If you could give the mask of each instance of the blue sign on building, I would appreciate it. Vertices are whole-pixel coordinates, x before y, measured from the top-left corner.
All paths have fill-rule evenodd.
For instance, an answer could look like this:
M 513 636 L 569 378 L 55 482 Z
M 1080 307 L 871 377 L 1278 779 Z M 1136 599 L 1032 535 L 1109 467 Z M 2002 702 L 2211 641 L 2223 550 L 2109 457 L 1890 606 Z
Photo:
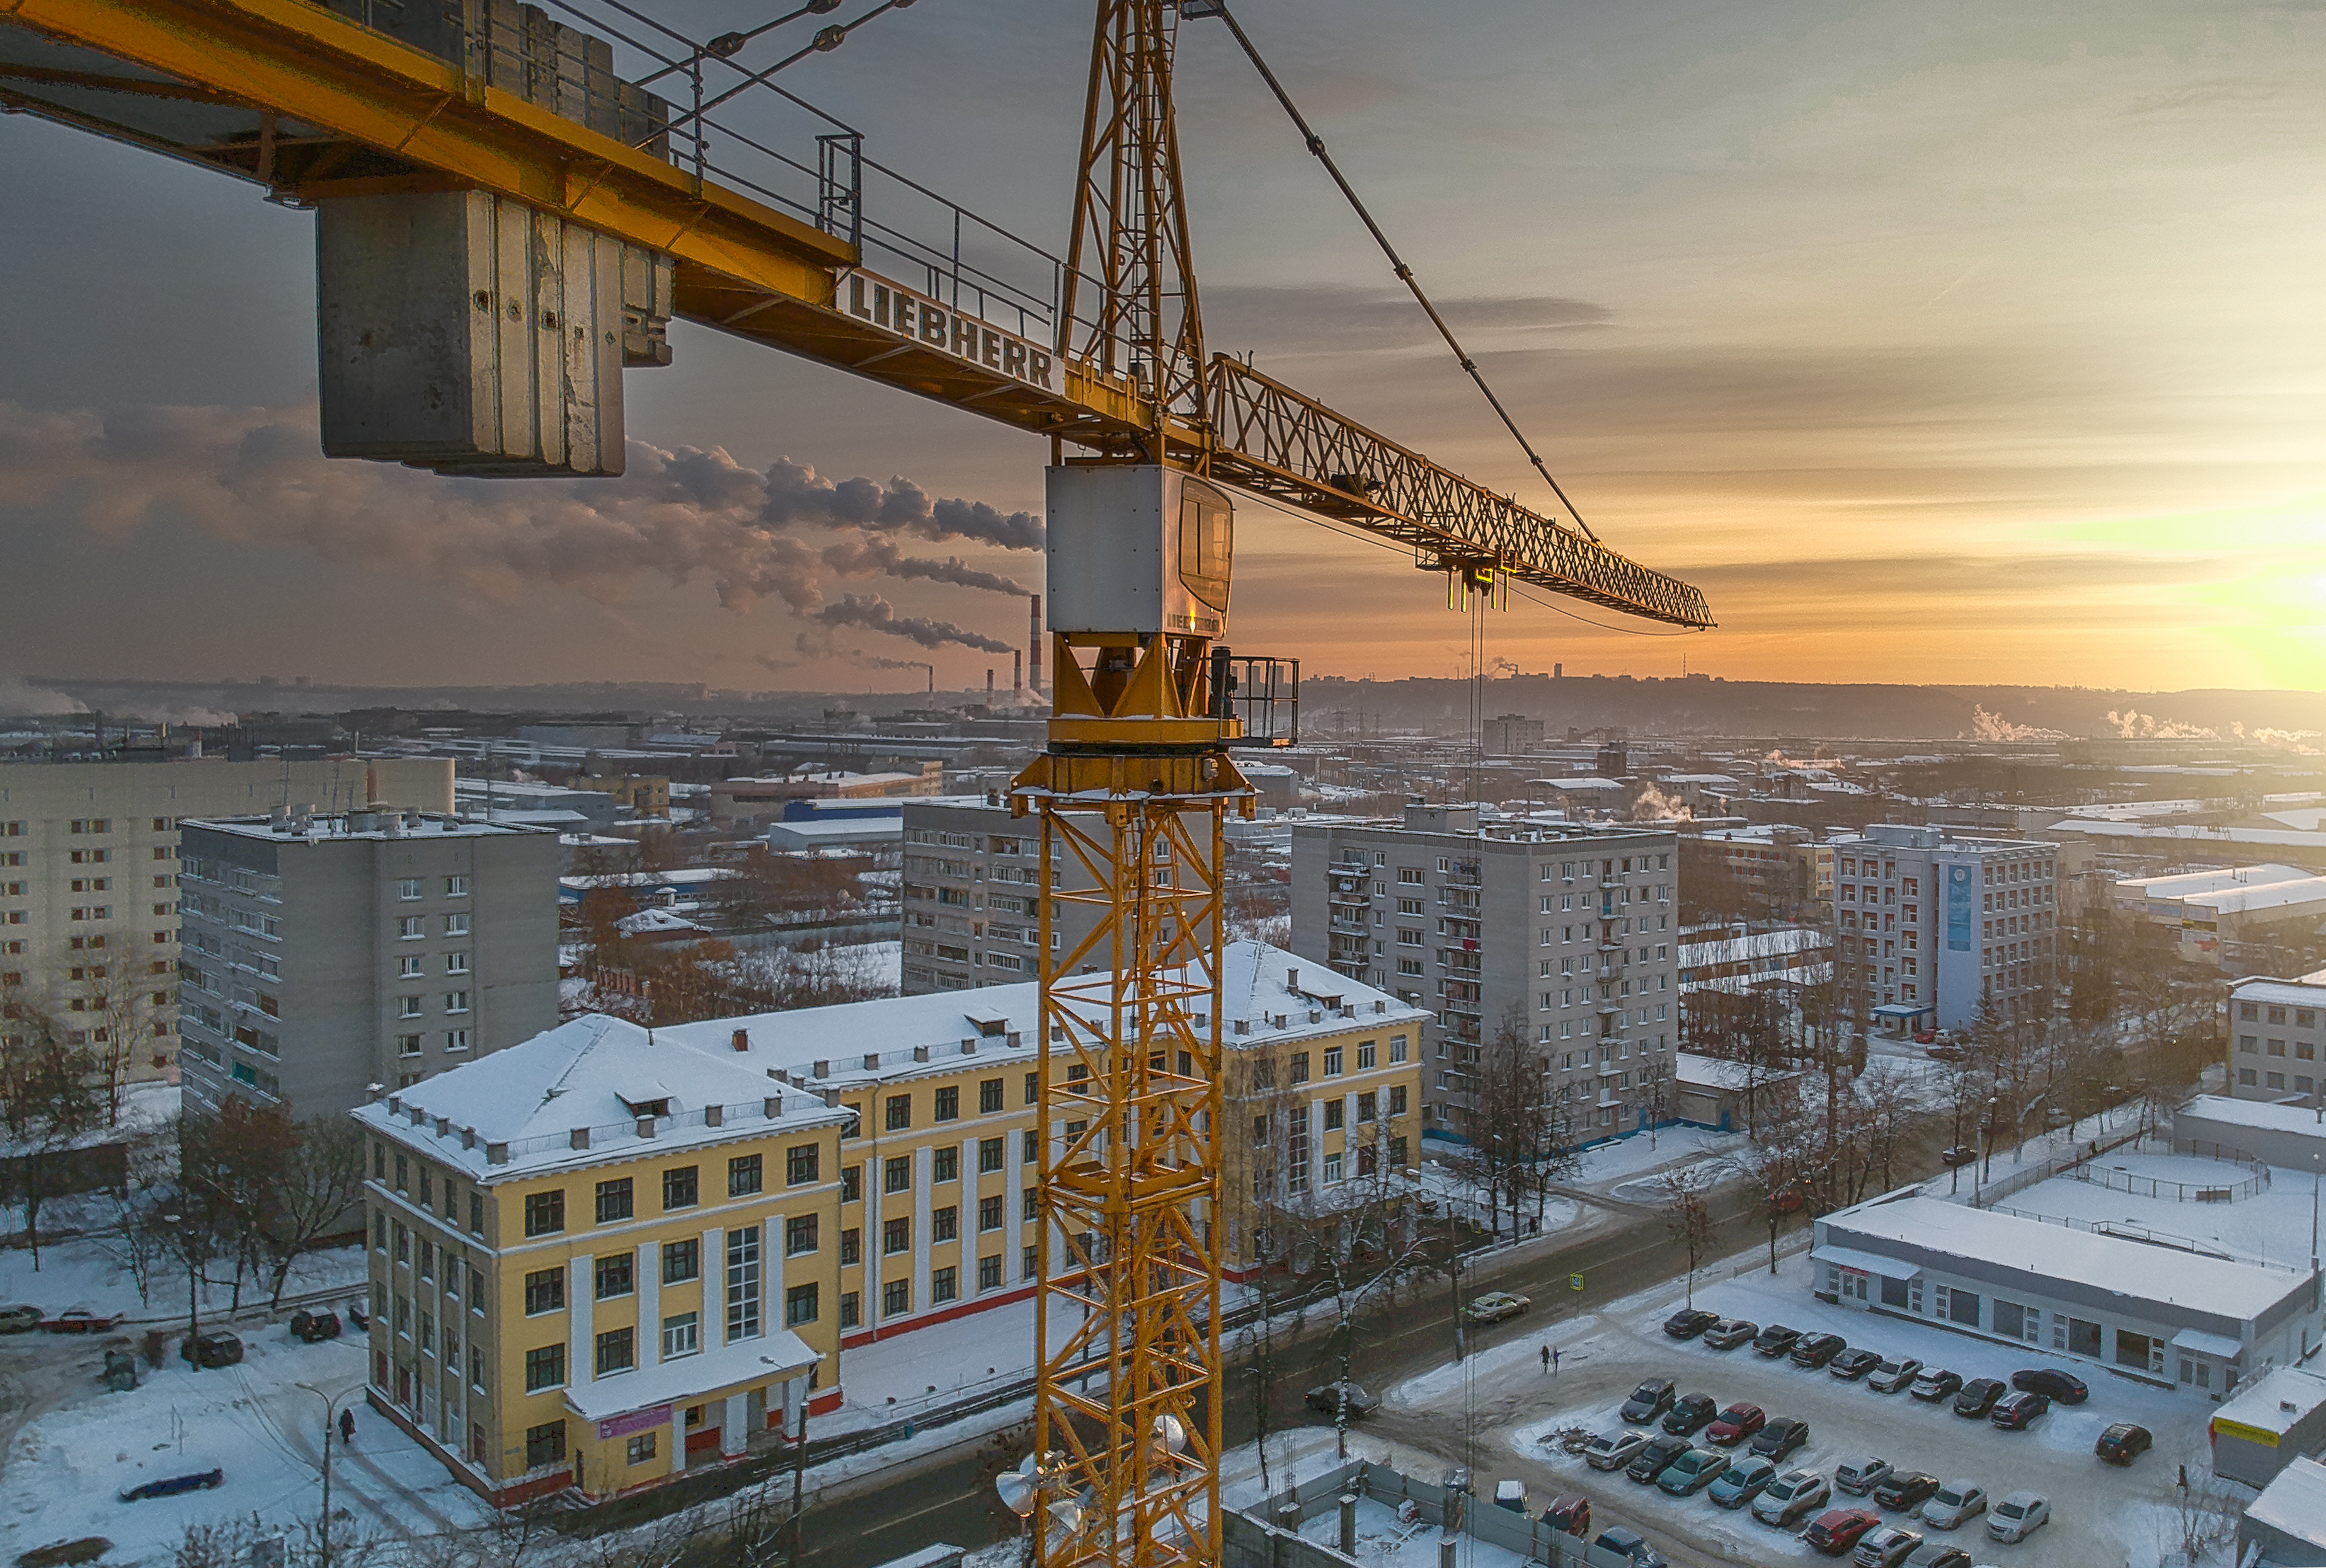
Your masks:
M 1947 868 L 1947 935 L 1949 950 L 1967 952 L 1971 950 L 1972 908 L 1972 868 L 1965 865 L 1953 865 Z

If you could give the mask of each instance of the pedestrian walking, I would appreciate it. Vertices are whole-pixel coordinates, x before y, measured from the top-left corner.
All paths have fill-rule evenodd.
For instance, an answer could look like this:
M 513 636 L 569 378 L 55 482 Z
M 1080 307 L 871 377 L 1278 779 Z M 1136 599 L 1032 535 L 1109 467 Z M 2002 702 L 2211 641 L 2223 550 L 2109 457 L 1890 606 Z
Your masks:
M 2178 1485 L 2180 1489 L 2185 1493 L 2189 1486 L 2187 1466 L 2183 1463 L 2179 1466 L 2179 1473 Z
M 351 1408 L 342 1408 L 338 1424 L 344 1446 L 351 1445 L 356 1423 Z
M 1540 1356 L 1543 1369 L 1547 1374 L 1550 1369 L 1552 1355 L 1550 1348 L 1546 1345 L 1541 1348 Z
M 1560 1355 L 1559 1350 L 1554 1348 L 1550 1352 L 1551 1371 L 1555 1377 L 1558 1372 Z

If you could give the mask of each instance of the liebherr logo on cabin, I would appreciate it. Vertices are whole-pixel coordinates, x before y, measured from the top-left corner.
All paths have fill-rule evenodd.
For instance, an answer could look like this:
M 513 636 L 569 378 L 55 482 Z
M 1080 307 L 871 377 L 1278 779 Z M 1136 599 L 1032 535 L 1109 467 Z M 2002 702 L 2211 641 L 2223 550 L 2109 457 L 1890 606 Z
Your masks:
M 1059 391 L 1054 351 L 874 274 L 852 269 L 840 274 L 836 292 L 843 311 L 884 329 L 1022 383 L 1054 393 Z

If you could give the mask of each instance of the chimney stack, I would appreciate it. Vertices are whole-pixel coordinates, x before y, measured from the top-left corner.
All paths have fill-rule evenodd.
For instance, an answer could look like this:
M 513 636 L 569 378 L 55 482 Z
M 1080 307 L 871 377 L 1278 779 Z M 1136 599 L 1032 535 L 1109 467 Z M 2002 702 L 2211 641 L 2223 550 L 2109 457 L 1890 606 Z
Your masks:
M 991 704 L 995 688 L 995 673 L 993 668 L 989 666 L 985 673 L 985 687 L 988 707 Z
M 1030 598 L 1030 626 L 1028 669 L 1030 690 L 1038 697 L 1042 690 L 1043 658 L 1042 595 L 1035 594 Z
M 1024 655 L 1022 651 L 1013 651 L 1013 693 L 1022 696 L 1025 689 L 1024 679 Z

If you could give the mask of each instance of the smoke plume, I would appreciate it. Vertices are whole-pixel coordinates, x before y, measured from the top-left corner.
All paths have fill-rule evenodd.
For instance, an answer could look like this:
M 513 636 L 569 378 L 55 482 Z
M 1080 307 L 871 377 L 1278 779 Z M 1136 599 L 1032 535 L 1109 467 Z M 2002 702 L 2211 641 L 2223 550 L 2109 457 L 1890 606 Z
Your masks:
M 935 498 L 907 479 L 828 478 L 789 459 L 756 471 L 718 448 L 666 450 L 632 441 L 623 478 L 584 480 L 466 479 L 320 456 L 313 408 L 144 407 L 42 411 L 0 401 L 0 506 L 48 508 L 108 536 L 190 523 L 223 540 L 291 543 L 365 570 L 436 581 L 476 596 L 504 601 L 544 582 L 611 603 L 639 580 L 710 584 L 722 606 L 740 612 L 770 598 L 807 617 L 824 608 L 828 580 L 874 575 L 935 581 L 1016 597 L 1028 590 L 1013 580 L 949 558 L 908 556 L 899 540 L 960 541 L 1019 552 L 1041 548 L 1040 519 L 969 500 Z M 809 532 L 842 531 L 840 538 L 802 538 Z
M 2017 724 L 1976 703 L 1971 728 L 1960 734 L 1959 738 L 1978 741 L 1999 742 L 2055 741 L 2068 738 L 2062 731 L 2037 727 Z
M 824 627 L 854 626 L 908 639 L 930 650 L 950 644 L 998 654 L 1012 653 L 1013 645 L 948 623 L 923 617 L 898 616 L 889 603 L 879 596 L 850 594 L 820 608 L 813 617 Z
M 23 676 L 0 673 L 0 718 L 21 718 L 59 716 L 86 711 L 85 705 L 62 691 L 33 685 Z
M 1651 782 L 1647 783 L 1631 807 L 1631 821 L 1642 822 L 1662 821 L 1694 821 L 1692 808 L 1677 797 L 1666 793 Z
M 2192 739 L 2217 740 L 2220 738 L 2213 729 L 2141 713 L 2129 708 L 2120 714 L 2111 709 L 2106 715 L 2107 721 L 2115 728 L 2118 738 Z

